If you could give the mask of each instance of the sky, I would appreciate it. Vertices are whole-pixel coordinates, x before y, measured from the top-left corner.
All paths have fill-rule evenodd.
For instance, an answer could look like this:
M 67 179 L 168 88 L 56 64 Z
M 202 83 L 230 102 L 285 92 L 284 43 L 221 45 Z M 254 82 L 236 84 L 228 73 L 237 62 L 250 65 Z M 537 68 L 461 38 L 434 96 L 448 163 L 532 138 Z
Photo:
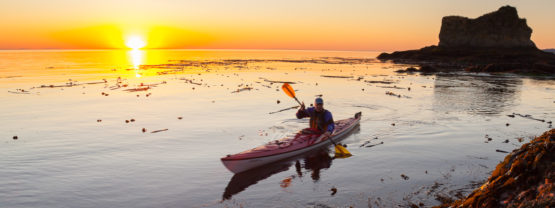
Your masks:
M 496 10 L 501 6 L 508 5 L 516 7 L 521 18 L 527 19 L 527 23 L 533 30 L 532 39 L 540 49 L 555 48 L 555 29 L 553 22 L 555 18 L 555 0 L 524 0 L 518 1 L 486 0 L 420 0 L 416 1 L 386 0 L 222 0 L 86 0 L 0 0 L 0 49 L 100 49 L 127 48 L 126 41 L 133 37 L 141 39 L 145 42 L 145 48 L 195 49 L 271 49 L 388 51 L 414 49 L 437 44 L 439 40 L 438 36 L 443 16 L 456 15 L 474 18 Z

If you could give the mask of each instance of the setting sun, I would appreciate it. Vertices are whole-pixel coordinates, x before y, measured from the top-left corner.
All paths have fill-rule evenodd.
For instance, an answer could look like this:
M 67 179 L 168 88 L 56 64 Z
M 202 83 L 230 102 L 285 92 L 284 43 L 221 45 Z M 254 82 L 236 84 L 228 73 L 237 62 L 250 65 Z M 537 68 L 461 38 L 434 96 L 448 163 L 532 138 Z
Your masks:
M 146 44 L 142 39 L 142 38 L 137 36 L 133 36 L 133 37 L 128 38 L 126 42 L 126 46 L 132 49 L 138 49 L 143 48 Z

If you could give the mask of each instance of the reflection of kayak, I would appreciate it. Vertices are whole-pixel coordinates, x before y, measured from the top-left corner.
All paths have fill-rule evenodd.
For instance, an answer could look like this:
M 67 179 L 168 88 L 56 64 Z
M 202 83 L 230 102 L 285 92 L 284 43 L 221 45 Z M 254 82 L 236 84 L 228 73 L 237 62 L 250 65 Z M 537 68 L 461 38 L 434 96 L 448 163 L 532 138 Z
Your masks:
M 333 159 L 329 155 L 328 149 L 317 149 L 301 154 L 282 160 L 269 164 L 264 165 L 235 174 L 231 179 L 226 187 L 222 197 L 223 200 L 231 199 L 232 196 L 243 191 L 249 187 L 275 174 L 289 170 L 294 163 L 296 171 L 299 177 L 303 175 L 299 161 L 304 161 L 304 169 L 314 172 L 310 175 L 316 182 L 319 178 L 319 173 L 321 169 L 325 169 L 330 167 Z
M 331 143 L 330 139 L 321 140 L 319 135 L 315 134 L 304 134 L 302 131 L 293 136 L 283 138 L 255 148 L 221 158 L 223 165 L 233 173 L 237 173 L 263 165 L 287 158 L 318 148 L 327 146 Z M 359 112 L 352 118 L 341 120 L 335 122 L 335 130 L 331 137 L 332 140 L 336 142 L 341 139 L 349 133 L 359 124 L 361 113 Z
M 288 170 L 294 161 L 286 160 L 250 169 L 234 175 L 231 179 L 224 191 L 223 196 L 223 200 L 230 199 L 234 195 L 244 190 L 250 186 L 275 174 Z

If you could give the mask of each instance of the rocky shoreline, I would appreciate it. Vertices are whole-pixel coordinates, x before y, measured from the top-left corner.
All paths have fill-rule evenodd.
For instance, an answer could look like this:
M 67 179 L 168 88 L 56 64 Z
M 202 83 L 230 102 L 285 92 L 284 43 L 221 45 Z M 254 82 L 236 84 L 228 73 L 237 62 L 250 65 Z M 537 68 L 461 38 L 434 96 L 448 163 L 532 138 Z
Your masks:
M 439 36 L 440 40 L 439 44 L 422 48 L 417 50 L 399 51 L 391 53 L 382 53 L 377 58 L 383 61 L 390 60 L 397 63 L 416 64 L 421 66 L 416 72 L 460 71 L 475 72 L 505 72 L 535 75 L 555 75 L 555 54 L 537 49 L 531 38 L 532 29 L 527 26 L 526 20 L 518 17 L 516 8 L 509 6 L 505 6 L 496 11 L 474 19 L 456 16 L 448 16 L 443 18 Z
M 535 49 L 511 49 L 495 48 L 477 50 L 471 49 L 448 49 L 437 46 L 430 46 L 418 50 L 414 50 L 380 54 L 377 58 L 381 60 L 391 60 L 396 63 L 413 64 L 419 65 L 421 67 L 414 72 L 440 72 L 459 71 L 463 70 L 469 72 L 488 72 L 492 73 L 499 72 L 505 72 L 522 74 L 541 75 L 555 75 L 555 54 L 550 53 Z
M 475 190 L 465 198 L 456 201 L 451 203 L 445 203 L 437 207 L 448 207 L 555 207 L 555 188 L 553 181 L 555 178 L 555 129 L 551 129 L 540 136 L 514 150 L 505 157 L 504 161 L 497 165 L 497 166 L 488 179 L 481 187 Z

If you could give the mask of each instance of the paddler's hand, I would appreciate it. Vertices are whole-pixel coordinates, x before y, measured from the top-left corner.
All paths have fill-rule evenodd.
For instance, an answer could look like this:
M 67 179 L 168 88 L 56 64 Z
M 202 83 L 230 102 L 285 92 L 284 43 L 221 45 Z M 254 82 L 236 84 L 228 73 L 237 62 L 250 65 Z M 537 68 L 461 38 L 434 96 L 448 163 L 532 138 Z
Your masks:
M 300 109 L 298 110 L 304 111 L 305 109 L 305 105 L 303 101 L 300 106 Z

